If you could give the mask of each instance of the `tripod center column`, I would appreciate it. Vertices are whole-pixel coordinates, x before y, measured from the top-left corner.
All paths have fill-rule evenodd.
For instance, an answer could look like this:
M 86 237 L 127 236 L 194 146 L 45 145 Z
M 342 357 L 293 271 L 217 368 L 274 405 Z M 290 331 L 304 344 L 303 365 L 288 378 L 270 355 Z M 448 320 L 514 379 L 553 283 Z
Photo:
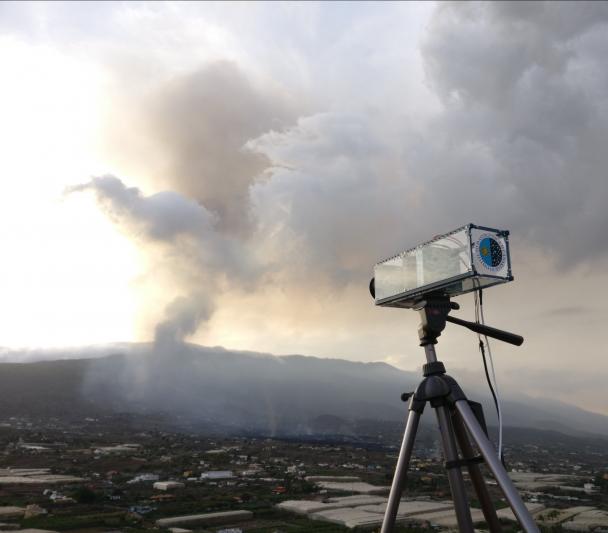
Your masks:
M 435 346 L 432 344 L 425 344 L 424 347 L 426 358 L 428 363 L 435 362 L 437 361 L 436 351 L 435 350 Z

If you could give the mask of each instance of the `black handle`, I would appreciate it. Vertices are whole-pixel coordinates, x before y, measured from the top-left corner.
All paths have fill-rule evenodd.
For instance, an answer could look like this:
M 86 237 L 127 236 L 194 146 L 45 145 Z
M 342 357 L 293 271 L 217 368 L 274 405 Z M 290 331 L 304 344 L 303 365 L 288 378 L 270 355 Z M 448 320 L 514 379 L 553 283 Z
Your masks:
M 522 336 L 508 332 L 482 324 L 467 321 L 451 316 L 446 316 L 446 321 L 463 326 L 474 332 L 505 342 L 518 346 L 522 344 L 524 340 Z

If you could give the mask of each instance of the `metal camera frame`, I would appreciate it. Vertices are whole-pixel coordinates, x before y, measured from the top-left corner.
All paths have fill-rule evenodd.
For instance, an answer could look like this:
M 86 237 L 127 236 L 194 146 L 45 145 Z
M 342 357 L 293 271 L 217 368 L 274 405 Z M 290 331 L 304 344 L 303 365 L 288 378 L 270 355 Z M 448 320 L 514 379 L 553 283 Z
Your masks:
M 454 230 L 437 236 L 430 240 L 377 263 L 374 268 L 374 280 L 376 276 L 376 269 L 380 268 L 387 262 L 422 249 L 463 231 L 467 233 L 469 247 L 468 254 L 470 269 L 464 273 L 402 291 L 393 295 L 375 299 L 375 304 L 381 306 L 405 308 L 412 308 L 418 300 L 422 299 L 427 293 L 443 293 L 452 297 L 474 291 L 479 289 L 489 287 L 514 280 L 512 273 L 508 230 L 501 230 L 469 223 Z M 506 276 L 500 276 L 487 272 L 481 272 L 475 267 L 474 250 L 475 242 L 471 234 L 472 230 L 476 230 L 488 232 L 504 240 L 505 250 L 505 256 Z M 463 289 L 463 282 L 469 282 L 469 286 Z

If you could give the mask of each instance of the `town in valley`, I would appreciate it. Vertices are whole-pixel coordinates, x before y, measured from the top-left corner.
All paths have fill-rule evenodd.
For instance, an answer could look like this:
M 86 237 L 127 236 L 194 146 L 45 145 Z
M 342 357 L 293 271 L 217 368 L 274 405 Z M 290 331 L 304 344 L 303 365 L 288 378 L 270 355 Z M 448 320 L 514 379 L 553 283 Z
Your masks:
M 157 531 L 215 533 L 249 533 L 379 531 L 398 452 L 401 427 L 381 422 L 367 422 L 367 437 L 320 435 L 285 436 L 204 434 L 192 428 L 173 429 L 159 416 L 114 415 L 80 420 L 5 418 L 0 423 L 0 530 L 26 532 L 71 531 L 84 533 Z M 506 457 L 509 473 L 542 531 L 608 531 L 608 448 L 603 437 L 569 436 L 554 432 L 506 428 Z M 398 512 L 398 531 L 453 530 L 457 525 L 437 437 L 429 430 L 416 445 L 404 496 Z M 505 531 L 518 531 L 518 526 L 491 474 L 483 469 Z M 478 530 L 487 529 L 473 491 L 469 490 L 473 519 Z

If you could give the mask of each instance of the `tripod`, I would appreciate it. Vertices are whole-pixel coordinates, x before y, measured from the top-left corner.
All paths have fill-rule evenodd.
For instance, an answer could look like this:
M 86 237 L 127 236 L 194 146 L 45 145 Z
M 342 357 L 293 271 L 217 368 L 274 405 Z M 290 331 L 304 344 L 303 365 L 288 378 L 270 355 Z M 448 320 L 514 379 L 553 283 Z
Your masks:
M 524 531 L 528 533 L 538 533 L 539 530 L 504 468 L 475 413 L 461 388 L 453 378 L 447 375 L 443 363 L 437 360 L 434 346 L 447 321 L 461 325 L 479 333 L 519 346 L 523 341 L 522 337 L 498 329 L 448 316 L 450 310 L 459 308 L 458 304 L 449 301 L 449 297 L 441 295 L 430 295 L 413 308 L 420 312 L 421 320 L 419 331 L 420 345 L 424 347 L 427 362 L 423 367 L 424 378 L 413 393 L 405 393 L 401 398 L 409 401 L 409 413 L 382 526 L 381 533 L 392 533 L 396 519 L 420 418 L 427 403 L 435 410 L 440 432 L 447 473 L 459 530 L 463 533 L 473 533 L 474 529 L 462 472 L 462 468 L 466 466 L 485 519 L 492 533 L 501 532 L 501 525 L 479 466 L 482 461 L 487 464 Z M 470 438 L 474 441 L 482 456 L 476 456 Z M 458 454 L 457 443 L 462 455 L 461 459 Z

